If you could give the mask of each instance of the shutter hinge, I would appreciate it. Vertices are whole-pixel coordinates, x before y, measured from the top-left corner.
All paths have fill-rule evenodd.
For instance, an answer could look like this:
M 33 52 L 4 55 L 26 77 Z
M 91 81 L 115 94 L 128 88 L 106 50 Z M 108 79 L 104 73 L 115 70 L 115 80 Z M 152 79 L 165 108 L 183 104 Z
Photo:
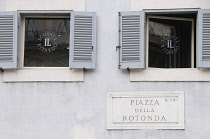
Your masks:
M 91 47 L 92 49 L 93 52 L 93 46 Z
M 18 23 L 18 28 L 20 28 L 20 23 Z
M 3 70 L 1 66 L 0 71 L 3 72 L 4 72 L 4 68 Z
M 118 48 L 119 49 L 122 47 L 120 46 L 116 46 L 116 53 Z
M 17 57 L 18 61 L 20 57 L 20 56 L 18 52 Z
M 118 12 L 118 16 L 121 16 L 121 12 Z
M 118 65 L 118 69 L 120 69 L 121 65 Z

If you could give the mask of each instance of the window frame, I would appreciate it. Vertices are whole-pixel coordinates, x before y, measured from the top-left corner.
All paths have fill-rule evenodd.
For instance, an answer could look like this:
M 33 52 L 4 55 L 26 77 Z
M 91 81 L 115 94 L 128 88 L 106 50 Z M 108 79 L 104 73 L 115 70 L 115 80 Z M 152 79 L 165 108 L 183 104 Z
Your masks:
M 73 11 L 18 11 L 18 45 L 18 61 L 17 59 L 18 70 L 23 69 L 54 69 L 52 68 L 59 69 L 69 69 L 69 67 L 24 67 L 24 50 L 25 44 L 24 46 L 25 34 L 25 18 L 28 17 L 32 17 L 36 18 L 40 17 L 53 18 L 65 17 L 69 17 L 71 21 L 71 12 Z M 70 46 L 70 41 L 69 44 Z

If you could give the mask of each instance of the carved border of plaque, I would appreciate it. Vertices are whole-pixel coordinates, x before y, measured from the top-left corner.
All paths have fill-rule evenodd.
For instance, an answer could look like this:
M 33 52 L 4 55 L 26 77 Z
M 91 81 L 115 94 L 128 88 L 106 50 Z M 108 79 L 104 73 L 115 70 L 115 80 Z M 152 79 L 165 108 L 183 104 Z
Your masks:
M 184 91 L 155 91 L 151 92 L 149 91 L 144 91 L 142 92 L 109 92 L 107 95 L 107 129 L 184 129 Z

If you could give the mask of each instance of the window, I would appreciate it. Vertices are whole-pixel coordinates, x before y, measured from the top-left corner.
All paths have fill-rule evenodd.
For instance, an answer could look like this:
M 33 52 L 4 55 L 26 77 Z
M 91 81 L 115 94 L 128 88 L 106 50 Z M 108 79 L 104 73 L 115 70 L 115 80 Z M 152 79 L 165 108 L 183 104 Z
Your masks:
M 0 33 L 5 35 L 0 37 L 1 41 L 2 54 L 0 54 L 1 60 L 2 65 L 0 65 L 3 69 L 16 69 L 18 65 L 25 67 L 42 67 L 40 66 L 49 67 L 67 67 L 79 69 L 95 69 L 96 38 L 96 13 L 84 12 L 60 11 L 21 11 L 17 12 L 0 12 L 0 17 L 2 24 L 0 24 Z M 17 63 L 17 57 L 23 57 L 21 50 L 24 49 L 25 55 L 23 65 L 20 60 Z M 64 59 L 58 58 L 58 55 L 67 55 L 70 57 L 68 59 L 63 57 Z M 58 59 L 51 59 L 56 55 Z M 8 55 L 3 54 L 3 51 L 7 53 Z M 69 53 L 67 52 L 67 48 L 71 52 Z M 25 42 L 21 42 L 24 38 Z M 63 16 L 68 16 L 64 18 Z
M 96 48 L 96 13 L 88 12 L 59 11 L 58 11 L 20 11 L 16 12 L 0 12 L 0 67 L 3 69 L 19 69 L 17 70 L 5 70 L 4 75 L 4 81 L 8 82 L 13 81 L 83 81 L 83 69 L 94 69 L 96 64 L 95 62 Z
M 209 28 L 210 24 L 209 17 L 210 19 L 210 10 L 194 9 L 182 10 L 184 9 L 176 9 L 172 10 L 148 10 L 136 12 L 119 12 L 119 29 L 120 27 L 119 35 L 119 39 L 120 45 L 116 48 L 119 48 L 119 68 L 124 69 L 134 69 L 157 68 L 192 68 L 196 67 L 201 68 L 210 68 L 210 38 L 209 34 L 210 30 Z
M 210 27 L 210 10 L 206 9 L 170 9 L 166 10 L 145 10 L 137 12 L 119 12 L 119 46 L 117 47 L 119 51 L 119 69 L 131 69 L 130 74 L 130 81 L 201 81 L 210 81 L 210 76 L 209 72 L 210 64 Z M 140 69 L 146 69 L 144 70 L 138 70 Z

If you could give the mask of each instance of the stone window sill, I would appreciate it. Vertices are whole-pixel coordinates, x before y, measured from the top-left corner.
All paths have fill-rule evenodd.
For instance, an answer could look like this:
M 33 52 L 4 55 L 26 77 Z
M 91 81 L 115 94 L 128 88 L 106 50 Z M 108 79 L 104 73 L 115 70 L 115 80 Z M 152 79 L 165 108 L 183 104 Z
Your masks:
M 6 82 L 77 82 L 84 81 L 83 77 L 84 75 L 84 71 L 82 70 L 71 70 L 68 68 L 54 68 L 50 69 L 50 68 L 48 69 L 30 69 L 12 70 L 5 70 L 4 72 L 3 81 Z
M 130 73 L 130 81 L 136 82 L 141 81 L 147 82 L 154 81 L 191 81 L 210 81 L 210 69 L 202 69 L 190 68 L 184 69 L 186 68 L 180 69 L 163 69 L 147 68 L 149 69 L 141 70 L 131 70 Z

